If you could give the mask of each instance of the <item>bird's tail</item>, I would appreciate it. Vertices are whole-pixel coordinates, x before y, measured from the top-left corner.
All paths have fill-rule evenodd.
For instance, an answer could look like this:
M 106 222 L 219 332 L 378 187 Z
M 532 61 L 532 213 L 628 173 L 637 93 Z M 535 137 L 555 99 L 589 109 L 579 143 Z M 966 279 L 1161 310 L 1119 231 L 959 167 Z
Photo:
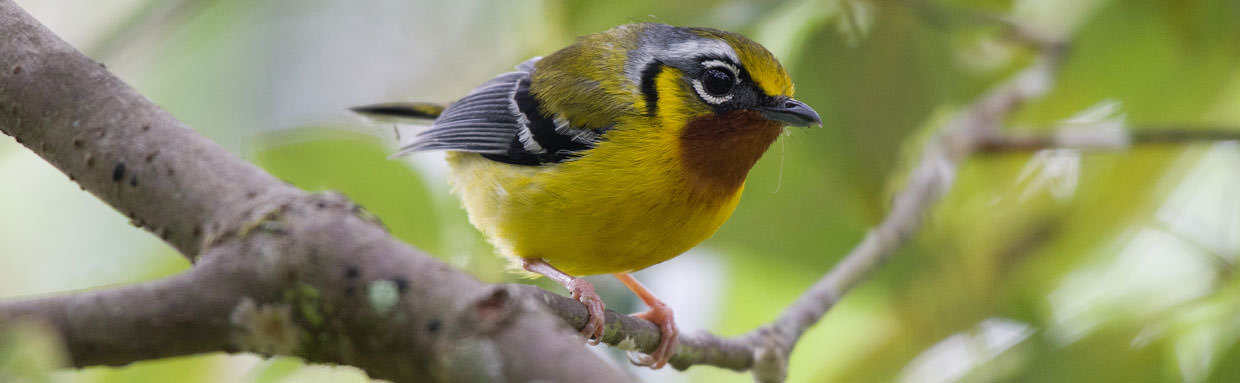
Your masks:
M 394 103 L 384 103 L 360 106 L 350 108 L 350 110 L 365 116 L 375 118 L 418 119 L 428 119 L 432 120 L 438 118 L 444 110 L 445 106 L 431 103 L 409 102 L 396 102 Z

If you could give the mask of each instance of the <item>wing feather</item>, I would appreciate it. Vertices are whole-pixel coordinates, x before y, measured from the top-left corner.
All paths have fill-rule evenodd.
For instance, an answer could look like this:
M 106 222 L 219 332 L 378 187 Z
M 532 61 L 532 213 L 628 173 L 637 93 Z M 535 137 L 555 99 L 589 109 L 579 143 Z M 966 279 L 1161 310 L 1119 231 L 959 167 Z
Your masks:
M 430 128 L 416 135 L 412 141 L 401 148 L 399 155 L 420 151 L 443 150 L 479 153 L 491 160 L 520 165 L 538 165 L 565 161 L 576 157 L 580 152 L 591 148 L 601 137 L 601 131 L 577 128 L 558 115 L 546 115 L 539 102 L 530 92 L 531 71 L 539 58 L 535 57 L 519 65 L 516 71 L 502 74 L 476 88 L 463 98 L 445 109 Z
M 420 151 L 435 150 L 446 150 L 494 154 L 503 154 L 509 151 L 511 143 L 517 140 L 517 132 L 521 127 L 523 118 L 515 108 L 514 97 L 520 82 L 529 78 L 529 70 L 521 70 L 525 64 L 516 71 L 502 74 L 474 89 L 471 93 L 448 107 L 435 121 L 430 128 L 416 135 L 413 140 L 401 148 L 399 155 Z

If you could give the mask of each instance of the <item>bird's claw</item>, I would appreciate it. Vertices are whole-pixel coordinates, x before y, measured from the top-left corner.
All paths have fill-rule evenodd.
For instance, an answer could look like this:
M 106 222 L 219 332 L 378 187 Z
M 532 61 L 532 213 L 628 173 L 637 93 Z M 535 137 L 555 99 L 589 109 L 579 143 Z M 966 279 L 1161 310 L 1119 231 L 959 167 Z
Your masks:
M 667 365 L 671 357 L 674 353 L 674 349 L 678 342 L 678 330 L 675 324 L 672 310 L 662 302 L 658 302 L 648 311 L 632 315 L 635 317 L 647 320 L 659 326 L 660 330 L 660 342 L 655 351 L 647 355 L 639 355 L 635 356 L 632 352 L 628 354 L 630 362 L 636 365 L 649 367 L 653 369 L 659 369 Z
M 654 360 L 650 355 L 642 354 L 636 351 L 630 351 L 626 353 L 628 359 L 631 364 L 638 366 L 650 366 L 653 364 Z
M 604 304 L 601 298 L 594 290 L 592 285 L 583 279 L 578 278 L 571 281 L 568 287 L 572 297 L 584 304 L 587 308 L 588 314 L 587 323 L 580 329 L 580 333 L 586 338 L 586 342 L 591 345 L 596 345 L 600 343 L 603 337 L 605 328 L 604 323 L 605 315 Z

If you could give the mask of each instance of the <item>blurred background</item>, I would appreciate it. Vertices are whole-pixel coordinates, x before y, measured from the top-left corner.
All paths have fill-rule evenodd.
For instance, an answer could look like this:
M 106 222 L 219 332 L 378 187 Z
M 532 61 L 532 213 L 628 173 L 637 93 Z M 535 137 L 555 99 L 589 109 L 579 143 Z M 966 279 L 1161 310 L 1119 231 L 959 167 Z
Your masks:
M 348 114 L 347 107 L 383 101 L 450 101 L 531 56 L 549 54 L 579 36 L 633 21 L 708 26 L 742 32 L 771 49 L 791 71 L 800 98 L 821 112 L 824 128 L 791 129 L 753 170 L 740 208 L 718 234 L 688 254 L 637 274 L 676 310 L 682 330 L 737 335 L 770 321 L 880 221 L 924 139 L 980 93 L 1029 64 L 1039 53 L 1014 42 L 990 17 L 999 16 L 1072 41 L 1072 49 L 1049 93 L 1009 118 L 1006 130 L 1051 133 L 1057 129 L 1240 127 L 1240 1 L 1124 0 L 691 1 L 675 2 L 315 0 L 17 0 L 48 27 L 204 135 L 295 185 L 311 190 L 340 190 L 379 216 L 396 236 L 488 282 L 514 281 L 447 191 L 441 153 L 390 160 L 398 130 L 409 135 L 418 128 L 372 123 Z M 809 331 L 791 355 L 790 382 L 1082 381 L 1240 381 L 1240 283 L 1235 274 L 1240 241 L 1240 151 L 1235 142 L 1145 145 L 1126 150 L 1087 152 L 1067 150 L 980 155 L 962 165 L 955 185 L 913 240 Z M 27 298 L 150 280 L 184 271 L 191 265 L 155 237 L 140 230 L 11 139 L 0 141 L 0 298 Z M 294 358 L 215 354 L 77 370 L 60 370 L 64 356 L 39 329 L 0 330 L 0 380 L 43 382 L 357 382 L 367 377 L 352 367 L 307 366 Z M 631 370 L 640 380 L 679 382 L 749 381 L 749 375 L 699 365 L 686 372 Z M 611 278 L 595 278 L 611 309 L 641 311 L 640 303 Z M 623 366 L 622 355 L 606 348 L 593 348 Z

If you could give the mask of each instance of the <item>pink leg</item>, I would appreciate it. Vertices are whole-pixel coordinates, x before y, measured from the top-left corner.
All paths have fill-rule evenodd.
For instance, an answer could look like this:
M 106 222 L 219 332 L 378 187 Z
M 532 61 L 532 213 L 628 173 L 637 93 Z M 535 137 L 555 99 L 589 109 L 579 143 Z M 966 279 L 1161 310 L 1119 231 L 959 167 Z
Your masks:
M 523 268 L 528 271 L 543 275 L 562 285 L 570 291 L 572 297 L 583 303 L 587 308 L 589 316 L 586 323 L 580 330 L 582 335 L 586 337 L 589 344 L 596 345 L 602 340 L 604 333 L 604 322 L 605 314 L 603 301 L 594 290 L 592 285 L 586 280 L 570 276 L 539 258 L 537 259 L 523 259 Z
M 678 337 L 678 330 L 674 323 L 673 312 L 667 305 L 656 297 L 639 282 L 627 273 L 612 274 L 622 283 L 637 295 L 651 310 L 637 314 L 633 316 L 650 321 L 659 326 L 661 334 L 659 345 L 653 353 L 639 359 L 631 360 L 634 364 L 651 367 L 653 369 L 659 369 L 666 365 L 672 356 Z

